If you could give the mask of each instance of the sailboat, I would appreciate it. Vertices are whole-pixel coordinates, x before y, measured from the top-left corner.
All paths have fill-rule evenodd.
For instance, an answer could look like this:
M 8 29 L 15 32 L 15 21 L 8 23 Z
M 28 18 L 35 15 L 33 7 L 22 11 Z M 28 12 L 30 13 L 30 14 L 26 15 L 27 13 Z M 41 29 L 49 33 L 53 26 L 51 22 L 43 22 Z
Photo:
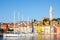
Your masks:
M 14 26 L 13 27 L 14 31 L 10 32 L 8 31 L 7 33 L 3 33 L 3 37 L 21 37 L 19 36 L 23 37 L 27 35 L 28 34 L 25 34 L 21 32 L 22 33 L 16 32 L 15 28 L 16 30 L 15 25 L 15 11 L 14 13 Z M 22 20 L 23 22 L 23 18 L 22 16 Z M 20 25 L 19 22 L 18 25 Z M 19 19 L 19 14 L 18 17 Z M 18 27 L 19 29 L 19 26 Z M 23 31 L 24 31 L 24 30 L 23 29 Z
M 13 26 L 14 31 L 12 33 L 8 31 L 8 32 L 3 34 L 3 37 L 16 37 L 21 36 L 19 34 L 15 32 L 15 11 L 14 13 L 14 28 Z
M 31 32 L 23 33 L 22 32 L 20 33 L 15 31 L 16 27 L 15 29 L 15 11 L 14 13 L 14 28 L 13 26 L 14 31 L 12 32 L 5 33 L 4 32 L 3 37 L 21 37 L 30 36 L 34 36 L 36 34 L 34 33 L 29 33 Z M 29 29 L 29 26 L 27 24 L 28 29 Z M 20 25 L 19 22 L 18 25 Z M 28 30 L 28 31 L 32 31 L 30 30 Z M 23 20 L 23 18 L 21 19 Z M 23 31 L 25 31 L 24 29 Z M 24 23 L 25 22 L 23 22 L 23 23 Z M 18 26 L 18 28 L 19 28 L 19 27 Z M 20 26 L 20 28 L 21 28 L 21 27 Z

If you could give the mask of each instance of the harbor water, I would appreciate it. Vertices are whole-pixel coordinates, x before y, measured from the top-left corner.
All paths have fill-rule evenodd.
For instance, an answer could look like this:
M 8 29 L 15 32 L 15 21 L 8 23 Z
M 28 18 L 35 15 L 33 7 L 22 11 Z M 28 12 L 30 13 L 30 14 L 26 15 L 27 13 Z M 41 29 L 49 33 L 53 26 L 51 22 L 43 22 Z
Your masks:
M 38 35 L 31 36 L 27 36 L 15 37 L 0 37 L 0 40 L 60 40 L 60 35 L 58 34 L 44 34 L 46 35 L 42 34 L 38 34 Z

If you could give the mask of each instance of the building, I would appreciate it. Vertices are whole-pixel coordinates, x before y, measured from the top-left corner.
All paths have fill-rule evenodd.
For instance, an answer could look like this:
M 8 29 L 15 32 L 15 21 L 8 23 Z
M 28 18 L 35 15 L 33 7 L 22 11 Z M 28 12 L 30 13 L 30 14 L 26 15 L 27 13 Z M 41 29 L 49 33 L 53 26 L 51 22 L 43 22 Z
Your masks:
M 2 28 L 5 32 L 6 31 L 8 30 L 8 26 L 7 23 L 3 23 L 1 27 L 1 30 Z

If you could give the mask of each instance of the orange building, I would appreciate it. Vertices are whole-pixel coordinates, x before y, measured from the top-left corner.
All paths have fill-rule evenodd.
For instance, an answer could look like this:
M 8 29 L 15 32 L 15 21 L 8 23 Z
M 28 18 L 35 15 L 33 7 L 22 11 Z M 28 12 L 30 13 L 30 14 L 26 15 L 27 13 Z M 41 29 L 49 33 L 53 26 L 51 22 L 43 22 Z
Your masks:
M 1 29 L 6 30 L 8 29 L 8 25 L 7 24 L 3 24 L 1 27 Z

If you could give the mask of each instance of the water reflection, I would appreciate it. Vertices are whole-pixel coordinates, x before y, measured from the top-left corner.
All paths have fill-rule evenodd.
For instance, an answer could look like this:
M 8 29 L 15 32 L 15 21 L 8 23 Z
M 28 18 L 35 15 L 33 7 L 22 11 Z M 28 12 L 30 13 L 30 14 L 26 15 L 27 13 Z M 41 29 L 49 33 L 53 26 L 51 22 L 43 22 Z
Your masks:
M 37 40 L 42 40 L 42 36 L 43 35 L 39 34 L 38 33 Z
M 0 37 L 0 40 L 3 40 L 3 37 Z
M 54 34 L 53 38 L 54 36 L 54 40 L 57 40 L 57 34 Z
M 37 34 L 39 35 L 30 36 L 18 37 L 4 37 L 3 40 L 60 40 L 60 35 L 54 34 L 50 34 L 52 35 L 48 34 L 43 35 L 41 34 Z

